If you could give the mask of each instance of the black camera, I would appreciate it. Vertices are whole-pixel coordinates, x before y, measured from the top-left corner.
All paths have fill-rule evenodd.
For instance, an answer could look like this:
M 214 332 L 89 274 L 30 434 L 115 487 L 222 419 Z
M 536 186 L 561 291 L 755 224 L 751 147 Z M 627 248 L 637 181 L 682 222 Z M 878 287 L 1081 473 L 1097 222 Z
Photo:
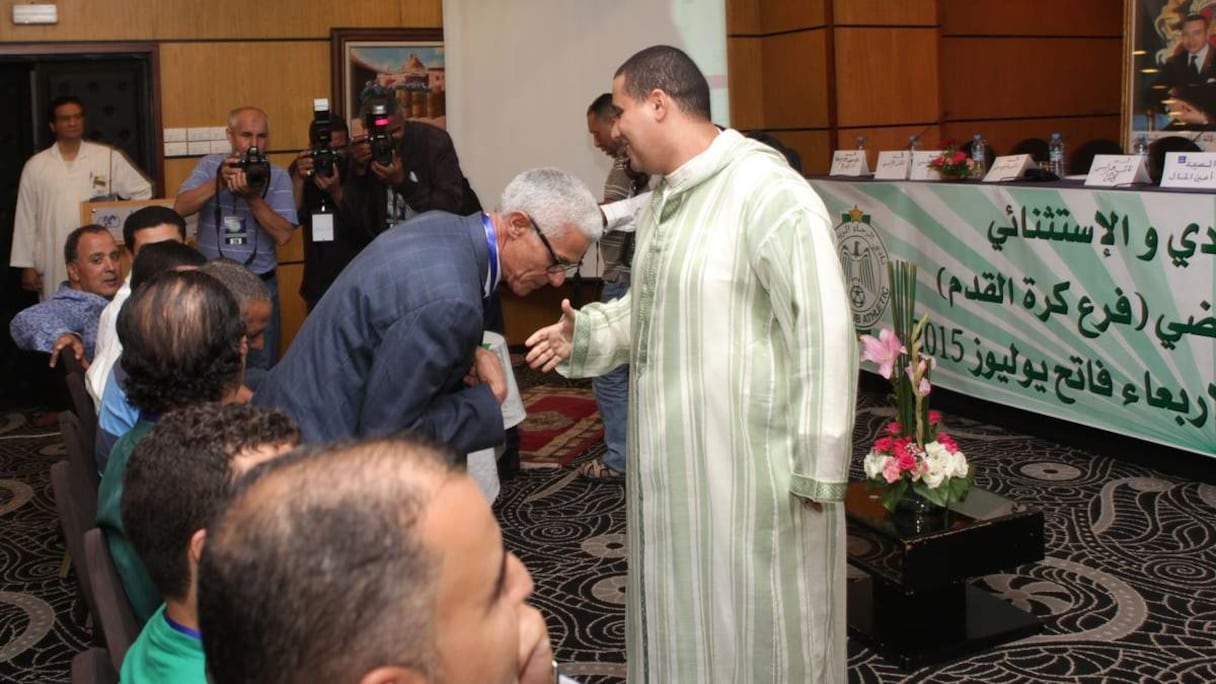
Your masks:
M 389 130 L 391 118 L 387 103 L 377 102 L 370 105 L 365 117 L 365 126 L 368 136 L 368 141 L 371 147 L 372 157 L 374 161 L 384 166 L 390 166 L 393 161 L 394 143 Z
M 269 184 L 271 169 L 269 161 L 257 146 L 250 146 L 236 163 L 236 166 L 244 171 L 248 188 L 253 192 L 260 192 L 264 193 Z
M 314 161 L 314 172 L 319 175 L 327 177 L 332 174 L 337 154 L 330 148 L 332 133 L 332 124 L 328 98 L 319 98 L 314 100 L 314 116 L 310 128 L 309 135 L 312 146 L 311 155 Z

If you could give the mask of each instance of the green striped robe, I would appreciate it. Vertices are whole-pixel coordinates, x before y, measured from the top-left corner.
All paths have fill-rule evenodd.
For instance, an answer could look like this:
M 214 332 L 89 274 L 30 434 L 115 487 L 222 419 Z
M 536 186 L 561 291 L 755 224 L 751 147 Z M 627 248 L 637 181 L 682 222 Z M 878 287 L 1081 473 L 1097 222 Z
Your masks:
M 663 179 L 639 220 L 632 289 L 622 300 L 585 306 L 576 317 L 573 354 L 562 371 L 573 377 L 596 376 L 626 361 L 631 365 L 627 478 L 629 553 L 627 636 L 630 683 L 737 682 L 844 682 L 846 678 L 844 535 L 843 503 L 856 390 L 857 358 L 851 316 L 831 223 L 821 200 L 776 152 L 727 129 L 703 152 Z M 816 512 L 806 500 L 825 503 Z

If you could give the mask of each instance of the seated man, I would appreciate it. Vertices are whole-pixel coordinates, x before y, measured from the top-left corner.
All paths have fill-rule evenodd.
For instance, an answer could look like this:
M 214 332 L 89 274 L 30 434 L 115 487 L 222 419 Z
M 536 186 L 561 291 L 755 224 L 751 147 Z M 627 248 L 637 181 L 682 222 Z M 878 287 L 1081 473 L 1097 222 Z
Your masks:
M 237 300 L 245 327 L 246 342 L 250 352 L 264 350 L 266 343 L 266 333 L 271 319 L 273 308 L 272 293 L 266 283 L 249 269 L 231 259 L 221 258 L 207 263 L 201 267 L 201 271 L 217 279 Z M 246 367 L 243 383 L 247 391 L 242 393 L 242 400 L 248 400 L 267 374 L 264 369 Z
M 126 466 L 132 449 L 150 432 L 157 418 L 178 409 L 205 402 L 233 402 L 240 389 L 245 356 L 244 328 L 236 301 L 230 293 L 212 277 L 193 271 L 159 273 L 137 288 L 119 314 L 117 331 L 124 348 L 120 363 L 127 375 L 126 390 L 131 403 L 142 412 L 139 423 L 116 443 L 109 456 L 98 493 L 97 524 L 103 531 L 119 577 L 139 624 L 145 623 L 162 602 L 159 593 L 126 537 L 120 510 Z
M 148 622 L 122 662 L 121 681 L 125 684 L 173 682 L 177 684 L 206 684 L 203 650 L 198 631 L 196 592 L 197 565 L 205 542 L 205 524 L 225 507 L 239 477 L 254 466 L 287 452 L 298 442 L 298 430 L 284 414 L 241 405 L 206 403 L 166 414 L 132 452 L 126 472 L 121 507 L 124 524 L 132 544 L 165 601 Z
M 95 353 L 86 375 L 86 388 L 96 404 L 100 407 L 102 392 L 111 369 L 121 352 L 115 329 L 118 312 L 130 294 L 132 276 L 130 272 L 109 303 L 102 311 L 98 326 Z M 147 206 L 133 212 L 125 220 L 123 226 L 124 246 L 133 262 L 138 256 L 143 246 L 164 241 L 174 241 L 182 243 L 186 242 L 186 224 L 183 218 L 171 209 L 160 206 Z
M 128 400 L 125 390 L 126 374 L 120 364 L 113 364 L 107 375 L 99 403 L 98 423 L 94 448 L 94 456 L 99 472 L 104 472 L 108 456 L 115 443 L 138 423 L 140 412 Z M 182 242 L 168 240 L 147 245 L 134 260 L 128 281 L 132 287 L 137 287 L 154 275 L 163 272 L 196 269 L 206 262 L 205 256 Z M 115 330 L 113 347 L 122 350 Z M 105 315 L 111 307 L 107 307 L 102 316 L 104 324 Z M 98 360 L 88 369 L 93 370 Z
M 306 441 L 322 441 L 354 436 L 376 436 L 412 429 L 444 442 L 462 454 L 502 444 L 505 427 L 500 406 L 508 389 L 501 361 L 482 346 L 484 303 L 501 281 L 520 297 L 546 285 L 560 286 L 575 269 L 591 242 L 599 237 L 602 221 L 594 196 L 577 178 L 556 169 L 536 169 L 519 174 L 505 189 L 499 212 L 464 217 L 432 211 L 387 231 L 350 263 L 307 319 L 285 355 L 254 396 L 253 402 L 285 410 L 300 425 Z
M 442 681 L 452 684 L 550 684 L 555 681 L 547 631 L 542 614 L 526 603 L 533 586 L 528 570 L 504 548 L 499 526 L 473 480 L 448 464 L 453 456 L 416 438 L 392 438 L 297 451 L 253 471 L 225 511 L 209 526 L 199 570 L 198 614 L 209 673 L 216 684 L 273 684 L 304 681 L 373 684 Z
M 60 352 L 67 348 L 86 368 L 93 356 L 99 318 L 103 310 L 119 288 L 120 249 L 108 229 L 98 225 L 86 225 L 71 231 L 64 245 L 64 258 L 67 265 L 68 278 L 51 299 L 20 311 L 10 324 L 11 337 L 20 349 L 50 353 L 50 366 L 55 366 Z

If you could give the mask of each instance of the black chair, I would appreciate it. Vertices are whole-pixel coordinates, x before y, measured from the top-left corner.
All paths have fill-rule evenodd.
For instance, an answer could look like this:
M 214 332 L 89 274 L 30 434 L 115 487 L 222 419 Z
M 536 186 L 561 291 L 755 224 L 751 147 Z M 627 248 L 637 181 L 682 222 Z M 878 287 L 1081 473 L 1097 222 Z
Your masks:
M 69 461 L 72 467 L 73 484 L 83 508 L 95 512 L 97 505 L 97 495 L 99 487 L 99 477 L 97 464 L 92 451 L 87 449 L 78 418 L 70 412 L 64 412 L 59 415 L 60 428 L 64 439 Z
M 1120 155 L 1124 153 L 1120 144 L 1110 139 L 1095 139 L 1086 142 L 1076 148 L 1068 160 L 1067 172 L 1073 175 L 1088 174 L 1095 155 Z
M 85 374 L 81 372 L 67 372 L 65 379 L 73 410 L 79 423 L 81 439 L 85 449 L 86 454 L 92 455 L 95 447 L 98 420 L 95 406 L 85 386 Z M 73 357 L 71 361 L 79 368 Z
M 114 670 L 120 672 L 123 658 L 140 631 L 140 626 L 134 615 L 109 552 L 102 530 L 94 528 L 85 533 L 85 544 L 86 564 L 98 608 L 97 623 L 100 627 Z
M 67 551 L 68 556 L 75 568 L 77 581 L 82 600 L 78 605 L 96 620 L 98 616 L 97 604 L 85 560 L 86 552 L 84 540 L 86 531 L 95 526 L 96 508 L 96 490 L 93 491 L 91 508 L 80 502 L 72 484 L 71 464 L 67 461 L 59 461 L 51 466 L 51 485 Z M 82 619 L 84 615 L 77 615 L 77 619 Z
M 1049 145 L 1046 140 L 1039 138 L 1028 138 L 1020 141 L 1013 146 L 1007 154 L 1013 156 L 1024 154 L 1030 154 L 1032 158 L 1037 163 L 1041 164 L 1046 162 L 1049 155 Z
M 1193 139 L 1181 136 L 1168 136 L 1157 139 L 1149 145 L 1149 173 L 1153 184 L 1158 185 L 1162 177 L 1166 154 L 1170 152 L 1198 152 L 1202 150 Z
M 112 665 L 110 656 L 105 649 L 95 647 L 79 653 L 74 656 L 71 662 L 70 679 L 71 684 L 118 684 L 118 674 Z

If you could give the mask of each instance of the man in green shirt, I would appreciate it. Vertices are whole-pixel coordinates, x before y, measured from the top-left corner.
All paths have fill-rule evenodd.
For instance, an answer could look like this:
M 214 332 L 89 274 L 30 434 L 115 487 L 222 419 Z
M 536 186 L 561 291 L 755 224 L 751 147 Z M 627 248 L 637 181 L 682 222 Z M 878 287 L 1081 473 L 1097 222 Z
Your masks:
M 241 386 L 246 351 L 245 326 L 236 300 L 219 280 L 197 271 L 159 273 L 134 291 L 118 316 L 117 331 L 124 349 L 120 364 L 127 375 L 126 388 L 129 401 L 142 412 L 139 423 L 113 446 L 100 484 L 97 523 L 103 531 L 116 568 L 137 620 L 145 624 L 162 601 L 159 592 L 126 536 L 120 510 L 125 469 L 132 450 L 152 429 L 157 418 L 177 409 L 207 402 L 234 400 Z
M 130 540 L 165 601 L 153 615 L 124 658 L 120 680 L 126 684 L 169 682 L 180 684 L 206 684 L 204 652 L 198 627 L 196 592 L 197 567 L 205 540 L 205 524 L 226 506 L 240 476 L 258 464 L 276 457 L 298 444 L 299 434 L 292 420 L 280 412 L 237 404 L 206 403 L 172 412 L 159 421 L 133 450 L 125 472 L 121 511 L 124 525 Z

